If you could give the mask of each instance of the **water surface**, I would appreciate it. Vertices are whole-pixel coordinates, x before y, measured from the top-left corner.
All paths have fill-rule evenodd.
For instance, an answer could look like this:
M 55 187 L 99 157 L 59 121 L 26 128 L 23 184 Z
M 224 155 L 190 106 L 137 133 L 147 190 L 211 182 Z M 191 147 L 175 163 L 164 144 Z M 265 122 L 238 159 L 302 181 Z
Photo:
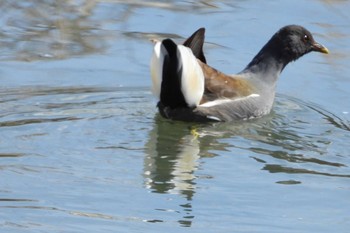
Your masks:
M 0 6 L 5 11 L 0 17 L 0 184 L 0 232 L 7 232 L 237 232 L 348 232 L 350 228 L 350 169 L 350 116 L 350 105 L 348 99 L 350 84 L 349 53 L 350 21 L 347 13 L 350 7 L 347 1 L 202 1 L 198 3 L 183 1 L 156 2 L 152 1 L 61 1 L 57 2 L 32 0 L 24 2 L 3 1 Z M 272 113 L 259 119 L 229 123 L 202 124 L 173 122 L 161 118 L 156 111 L 156 101 L 150 93 L 149 62 L 152 46 L 149 39 L 171 37 L 180 42 L 199 27 L 206 27 L 205 53 L 211 65 L 230 74 L 240 71 L 278 28 L 291 23 L 301 24 L 311 30 L 318 41 L 330 49 L 331 55 L 310 54 L 285 68 L 278 85 L 276 101 Z

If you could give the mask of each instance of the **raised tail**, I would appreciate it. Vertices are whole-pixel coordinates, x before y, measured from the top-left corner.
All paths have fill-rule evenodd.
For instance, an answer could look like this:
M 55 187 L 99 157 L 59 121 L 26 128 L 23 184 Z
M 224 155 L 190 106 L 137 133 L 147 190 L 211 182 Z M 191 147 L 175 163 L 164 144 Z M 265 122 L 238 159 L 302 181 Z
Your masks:
M 193 54 L 191 49 L 183 45 L 177 45 L 171 39 L 166 39 L 161 42 L 157 42 L 154 47 L 151 63 L 152 90 L 154 95 L 159 98 L 160 102 L 163 106 L 173 108 L 171 109 L 180 108 L 194 107 L 200 104 L 204 91 L 204 76 L 201 68 L 195 55 Z
M 202 62 L 206 64 L 206 59 L 204 55 L 203 48 L 205 36 L 205 28 L 200 28 L 189 37 L 183 44 L 185 46 L 190 48 L 195 56 L 197 58 Z

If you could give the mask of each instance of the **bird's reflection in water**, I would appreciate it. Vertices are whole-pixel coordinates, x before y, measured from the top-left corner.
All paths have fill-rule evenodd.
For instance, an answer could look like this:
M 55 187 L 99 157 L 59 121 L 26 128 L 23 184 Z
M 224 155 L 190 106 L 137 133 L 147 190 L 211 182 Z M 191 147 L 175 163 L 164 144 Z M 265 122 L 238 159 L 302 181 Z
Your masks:
M 154 131 L 149 144 L 154 143 L 154 145 L 148 147 L 149 151 L 148 155 L 145 160 L 145 174 L 147 187 L 158 193 L 179 193 L 184 195 L 187 199 L 191 201 L 195 184 L 194 181 L 195 177 L 193 172 L 197 169 L 199 154 L 199 143 L 194 135 L 186 135 L 184 131 L 171 129 L 164 125 L 170 125 L 170 122 L 159 122 Z
M 212 157 L 216 154 L 209 152 L 210 149 L 220 150 L 224 150 L 229 144 L 223 142 L 217 143 L 217 138 L 222 138 L 225 133 L 214 132 L 210 132 L 203 138 L 203 134 L 206 134 L 205 129 L 216 128 L 211 124 L 200 125 L 202 124 L 178 122 L 166 120 L 157 115 L 155 118 L 155 125 L 149 136 L 149 140 L 146 146 L 146 155 L 144 165 L 144 172 L 146 187 L 157 193 L 165 193 L 180 194 L 190 201 L 195 193 L 196 179 L 195 172 L 199 166 L 199 157 Z M 196 129 L 202 134 L 202 137 L 198 135 Z
M 179 222 L 182 226 L 190 226 L 192 221 L 192 205 L 191 201 L 195 193 L 196 179 L 194 172 L 198 169 L 200 152 L 199 142 L 195 134 L 191 134 L 189 127 L 191 126 L 185 123 L 168 121 L 156 116 L 154 129 L 150 132 L 149 141 L 146 146 L 147 150 L 144 165 L 144 169 L 145 183 L 146 187 L 156 193 L 178 194 L 184 197 L 185 201 L 180 206 L 183 217 Z

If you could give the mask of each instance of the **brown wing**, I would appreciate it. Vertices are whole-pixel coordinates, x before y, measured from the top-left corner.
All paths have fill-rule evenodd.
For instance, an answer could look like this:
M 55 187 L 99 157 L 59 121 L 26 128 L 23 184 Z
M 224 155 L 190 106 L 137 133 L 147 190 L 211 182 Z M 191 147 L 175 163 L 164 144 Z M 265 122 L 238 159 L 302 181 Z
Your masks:
M 229 76 L 205 64 L 200 61 L 198 61 L 203 71 L 205 78 L 205 89 L 203 97 L 201 101 L 201 104 L 206 102 L 211 101 L 222 98 L 227 98 L 232 99 L 240 97 L 248 96 L 248 95 L 252 94 L 253 90 L 251 85 L 250 85 L 249 81 L 239 78 L 239 76 Z

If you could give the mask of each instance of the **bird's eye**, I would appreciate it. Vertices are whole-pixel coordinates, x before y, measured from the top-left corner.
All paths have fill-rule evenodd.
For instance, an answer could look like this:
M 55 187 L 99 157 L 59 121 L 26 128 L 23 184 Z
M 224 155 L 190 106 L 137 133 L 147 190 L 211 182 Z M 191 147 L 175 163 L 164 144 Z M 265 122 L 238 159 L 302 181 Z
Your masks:
M 305 34 L 303 38 L 304 43 L 305 42 L 307 42 L 311 39 L 310 38 L 309 36 Z

